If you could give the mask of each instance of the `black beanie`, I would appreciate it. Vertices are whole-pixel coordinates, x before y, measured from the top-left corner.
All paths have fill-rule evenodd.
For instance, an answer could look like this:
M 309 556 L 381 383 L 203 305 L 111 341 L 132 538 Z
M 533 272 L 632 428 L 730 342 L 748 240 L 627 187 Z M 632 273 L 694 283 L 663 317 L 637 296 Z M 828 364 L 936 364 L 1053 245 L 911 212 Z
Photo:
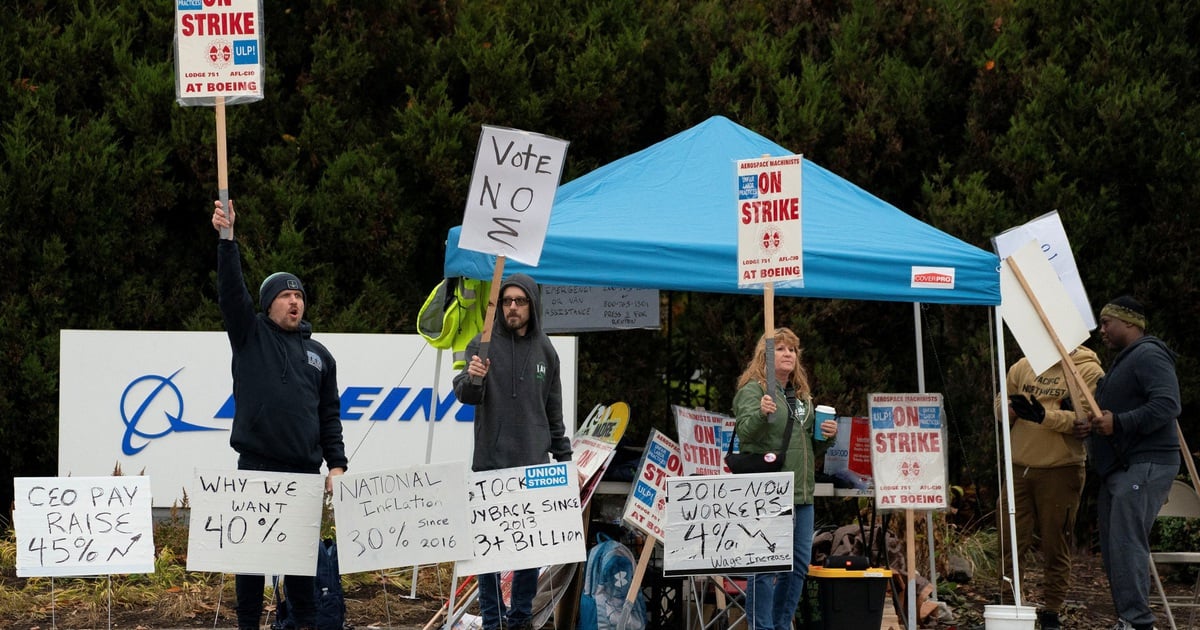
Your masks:
M 300 291 L 307 298 L 301 281 L 295 275 L 285 272 L 277 272 L 267 277 L 263 282 L 260 288 L 260 305 L 264 313 L 268 313 L 271 304 L 278 294 L 286 290 L 295 290 Z

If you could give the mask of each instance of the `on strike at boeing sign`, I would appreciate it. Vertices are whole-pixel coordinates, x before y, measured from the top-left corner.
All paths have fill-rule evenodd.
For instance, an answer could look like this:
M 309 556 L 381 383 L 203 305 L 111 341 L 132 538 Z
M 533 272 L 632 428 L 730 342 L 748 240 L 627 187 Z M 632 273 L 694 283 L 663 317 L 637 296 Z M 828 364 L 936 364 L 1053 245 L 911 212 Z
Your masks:
M 683 469 L 679 446 L 667 436 L 656 430 L 652 430 L 650 438 L 644 451 L 632 491 L 628 496 L 622 518 L 625 523 L 640 530 L 649 536 L 661 540 L 665 537 L 665 514 L 667 499 L 667 479 L 682 475 Z
M 482 129 L 466 205 L 459 244 L 462 248 L 488 254 L 501 255 L 537 267 L 543 247 L 551 210 L 562 172 L 568 142 L 557 138 L 514 129 L 486 126 Z
M 791 286 L 803 286 L 802 207 L 802 156 L 791 155 L 743 160 L 737 161 L 738 284 L 742 287 L 762 285 L 767 282 L 787 284 Z
M 229 104 L 252 102 L 263 99 L 262 44 L 262 10 L 259 0 L 176 0 L 175 28 L 176 96 L 180 103 L 186 105 L 213 105 L 217 97 L 225 98 Z
M 692 409 L 672 404 L 672 410 L 676 423 L 677 433 L 680 437 L 679 445 L 682 456 L 683 476 L 727 474 L 731 473 L 723 458 L 734 435 L 735 418 L 699 409 Z
M 471 575 L 579 562 L 586 560 L 586 552 L 577 469 L 572 461 L 471 473 L 468 482 L 468 508 L 474 555 L 472 559 L 458 562 L 456 571 L 461 575 Z
M 937 393 L 877 394 L 868 397 L 872 433 L 871 438 L 872 470 L 877 471 L 891 471 L 887 474 L 877 473 L 874 480 L 876 503 L 882 509 L 939 509 L 947 507 L 946 467 L 943 435 L 945 426 L 942 395 Z
M 110 474 L 115 466 L 149 476 L 155 505 L 165 507 L 182 501 L 196 468 L 237 468 L 237 454 L 228 444 L 234 411 L 229 344 L 224 332 L 98 331 L 65 330 L 60 333 L 59 474 L 63 476 L 98 476 Z M 343 435 L 351 471 L 388 470 L 400 462 L 424 462 L 431 421 L 436 421 L 429 462 L 459 462 L 473 443 L 474 407 L 459 404 L 450 387 L 455 371 L 448 360 L 442 362 L 442 373 L 437 373 L 437 351 L 417 335 L 351 334 L 321 333 L 313 336 L 337 357 Z M 577 339 L 555 336 L 550 339 L 561 359 L 564 423 L 571 432 L 575 431 Z
M 14 478 L 15 507 L 13 521 L 16 537 L 16 569 L 18 577 L 77 576 L 154 572 L 154 549 L 149 478 L 143 476 L 133 477 L 100 477 Z

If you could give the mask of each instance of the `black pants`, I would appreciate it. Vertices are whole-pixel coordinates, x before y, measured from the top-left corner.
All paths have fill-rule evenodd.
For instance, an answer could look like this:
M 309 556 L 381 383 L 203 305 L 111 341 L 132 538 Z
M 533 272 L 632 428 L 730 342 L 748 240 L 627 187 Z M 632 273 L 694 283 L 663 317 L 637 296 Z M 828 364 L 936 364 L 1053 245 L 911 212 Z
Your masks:
M 261 575 L 246 575 L 238 574 L 235 579 L 237 602 L 237 615 L 239 628 L 259 628 L 263 609 L 263 592 L 266 579 Z M 284 590 L 289 606 L 298 628 L 315 627 L 315 603 L 314 576 L 286 576 L 284 580 Z
M 235 589 L 237 600 L 237 615 L 239 628 L 259 628 L 262 616 L 265 579 L 264 575 L 238 574 L 235 578 Z M 284 590 L 297 627 L 302 628 L 315 627 L 315 576 L 289 576 L 284 577 Z M 277 462 L 267 462 L 244 456 L 239 457 L 238 470 L 302 473 L 314 474 L 320 471 L 300 470 L 281 465 Z

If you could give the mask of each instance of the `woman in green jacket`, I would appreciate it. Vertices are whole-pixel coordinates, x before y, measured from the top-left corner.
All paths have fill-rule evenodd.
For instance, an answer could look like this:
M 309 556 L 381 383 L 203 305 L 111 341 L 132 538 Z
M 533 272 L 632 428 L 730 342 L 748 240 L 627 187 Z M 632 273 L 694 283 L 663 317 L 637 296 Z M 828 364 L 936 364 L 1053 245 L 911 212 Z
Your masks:
M 779 450 L 788 422 L 795 422 L 784 459 L 783 470 L 794 472 L 793 513 L 793 568 L 790 572 L 757 574 L 750 578 L 747 609 L 752 630 L 788 630 L 803 590 L 811 555 L 814 521 L 813 497 L 815 482 L 814 458 L 826 450 L 837 430 L 836 421 L 828 420 L 815 428 L 814 406 L 806 372 L 800 362 L 799 338 L 788 328 L 777 328 L 774 337 L 774 365 L 776 388 L 772 395 L 767 394 L 765 334 L 758 342 L 753 358 L 740 377 L 734 401 L 737 434 L 742 452 L 763 452 Z M 814 429 L 824 437 L 814 441 Z

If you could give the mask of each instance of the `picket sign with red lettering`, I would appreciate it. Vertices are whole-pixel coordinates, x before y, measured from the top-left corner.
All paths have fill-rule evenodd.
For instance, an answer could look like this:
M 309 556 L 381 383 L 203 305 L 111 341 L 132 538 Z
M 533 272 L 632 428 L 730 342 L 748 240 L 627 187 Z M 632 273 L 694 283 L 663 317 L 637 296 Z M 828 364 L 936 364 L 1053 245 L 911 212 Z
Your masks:
M 729 441 L 732 437 L 736 420 L 731 417 L 699 409 L 692 409 L 673 405 L 672 410 L 675 417 L 677 432 L 680 438 L 679 446 L 681 450 L 683 471 L 683 476 L 731 474 L 724 461 L 724 457 Z
M 625 523 L 660 541 L 664 538 L 667 479 L 683 475 L 683 466 L 679 446 L 666 435 L 656 430 L 652 430 L 641 460 L 631 492 L 627 499 L 622 519 Z
M 259 0 L 176 0 L 175 20 L 176 98 L 181 105 L 208 106 L 216 105 L 218 99 L 229 105 L 252 102 L 263 99 L 262 7 Z
M 767 282 L 803 287 L 802 206 L 802 155 L 777 156 L 738 160 L 736 169 L 738 244 L 738 284 L 742 287 L 760 286 Z
M 943 446 L 945 421 L 942 397 L 940 393 L 919 393 L 893 394 L 875 393 L 868 396 L 872 432 L 871 439 L 872 468 L 876 471 L 890 471 L 875 476 L 875 496 L 878 509 L 915 509 L 926 510 L 947 508 L 947 490 L 945 450 Z

